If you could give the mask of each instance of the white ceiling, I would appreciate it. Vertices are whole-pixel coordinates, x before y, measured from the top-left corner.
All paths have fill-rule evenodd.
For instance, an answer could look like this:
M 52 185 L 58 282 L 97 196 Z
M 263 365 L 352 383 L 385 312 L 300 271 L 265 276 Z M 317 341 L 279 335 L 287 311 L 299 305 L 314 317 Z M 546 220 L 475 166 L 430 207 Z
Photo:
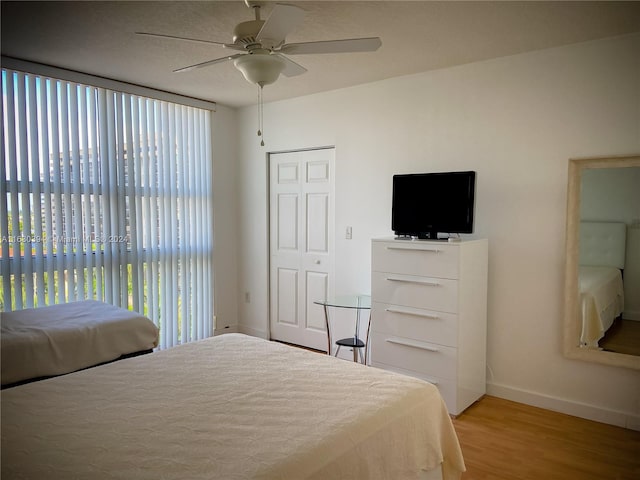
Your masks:
M 285 99 L 404 75 L 579 42 L 640 31 L 640 2 L 558 2 L 358 1 L 282 1 L 299 6 L 308 12 L 302 26 L 287 37 L 287 43 L 375 36 L 382 37 L 382 47 L 375 53 L 296 55 L 293 59 L 309 70 L 299 77 L 281 77 L 275 84 L 265 87 L 264 101 Z M 14 2 L 2 0 L 2 55 L 61 67 L 212 101 L 235 107 L 256 103 L 256 87 L 246 82 L 231 62 L 182 73 L 171 73 L 177 68 L 236 53 L 218 46 L 135 35 L 136 30 L 225 42 L 230 42 L 232 29 L 239 22 L 253 19 L 253 14 L 242 1 L 129 1 Z M 267 17 L 273 4 L 263 7 L 263 19 Z

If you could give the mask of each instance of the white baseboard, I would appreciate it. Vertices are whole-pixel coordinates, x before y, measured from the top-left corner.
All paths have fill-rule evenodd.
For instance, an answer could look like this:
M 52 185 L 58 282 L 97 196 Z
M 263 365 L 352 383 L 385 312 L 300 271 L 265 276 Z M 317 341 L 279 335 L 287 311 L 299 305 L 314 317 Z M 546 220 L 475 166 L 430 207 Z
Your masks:
M 228 325 L 220 328 L 216 328 L 214 331 L 214 336 L 215 336 L 228 333 L 238 333 L 238 330 L 237 325 Z
M 267 332 L 242 325 L 235 324 L 233 325 L 228 325 L 221 328 L 215 329 L 214 336 L 229 333 L 240 333 L 256 337 L 267 339 L 269 338 Z
M 559 398 L 548 396 L 533 392 L 493 383 L 487 383 L 487 394 L 501 398 L 537 407 L 595 421 L 630 429 L 640 431 L 640 415 L 612 410 L 596 406 Z
M 257 329 L 243 325 L 237 325 L 237 332 L 252 336 L 261 338 L 266 339 L 270 338 L 268 331 Z

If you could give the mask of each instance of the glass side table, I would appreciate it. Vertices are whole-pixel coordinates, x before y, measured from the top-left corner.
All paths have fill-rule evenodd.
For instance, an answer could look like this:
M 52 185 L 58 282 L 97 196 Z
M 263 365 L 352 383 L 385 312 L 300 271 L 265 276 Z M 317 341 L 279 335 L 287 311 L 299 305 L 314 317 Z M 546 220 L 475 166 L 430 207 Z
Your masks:
M 327 355 L 331 354 L 332 338 L 329 319 L 328 307 L 337 308 L 355 309 L 356 313 L 356 322 L 354 336 L 337 340 L 335 344 L 339 346 L 335 354 L 337 357 L 339 350 L 343 346 L 353 349 L 353 361 L 357 363 L 359 354 L 362 363 L 367 364 L 367 355 L 371 318 L 370 314 L 371 306 L 371 299 L 370 295 L 356 295 L 341 295 L 322 300 L 317 300 L 312 303 L 323 306 L 324 310 L 328 341 L 328 346 Z M 366 334 L 363 341 L 360 335 L 360 315 L 363 310 L 369 310 L 369 319 Z

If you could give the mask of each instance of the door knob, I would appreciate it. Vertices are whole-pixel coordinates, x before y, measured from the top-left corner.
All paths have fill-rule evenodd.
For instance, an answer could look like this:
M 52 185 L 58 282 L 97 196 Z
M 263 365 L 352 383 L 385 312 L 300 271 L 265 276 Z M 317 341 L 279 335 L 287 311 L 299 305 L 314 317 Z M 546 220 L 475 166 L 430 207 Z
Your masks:
M 319 264 L 322 262 L 319 260 L 315 260 L 314 264 L 315 262 L 315 264 Z

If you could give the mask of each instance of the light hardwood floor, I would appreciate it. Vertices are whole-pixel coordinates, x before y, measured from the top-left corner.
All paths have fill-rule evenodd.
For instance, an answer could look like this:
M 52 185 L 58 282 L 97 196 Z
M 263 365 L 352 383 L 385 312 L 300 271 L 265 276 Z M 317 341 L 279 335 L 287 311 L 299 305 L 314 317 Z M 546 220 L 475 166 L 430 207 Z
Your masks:
M 606 350 L 625 354 L 636 355 L 640 355 L 640 321 L 621 319 L 617 319 L 609 330 L 608 330 L 603 338 L 598 342 L 600 347 Z
M 458 435 L 467 468 L 461 480 L 640 480 L 640 432 L 595 422 L 489 396 L 485 396 L 452 421 Z

